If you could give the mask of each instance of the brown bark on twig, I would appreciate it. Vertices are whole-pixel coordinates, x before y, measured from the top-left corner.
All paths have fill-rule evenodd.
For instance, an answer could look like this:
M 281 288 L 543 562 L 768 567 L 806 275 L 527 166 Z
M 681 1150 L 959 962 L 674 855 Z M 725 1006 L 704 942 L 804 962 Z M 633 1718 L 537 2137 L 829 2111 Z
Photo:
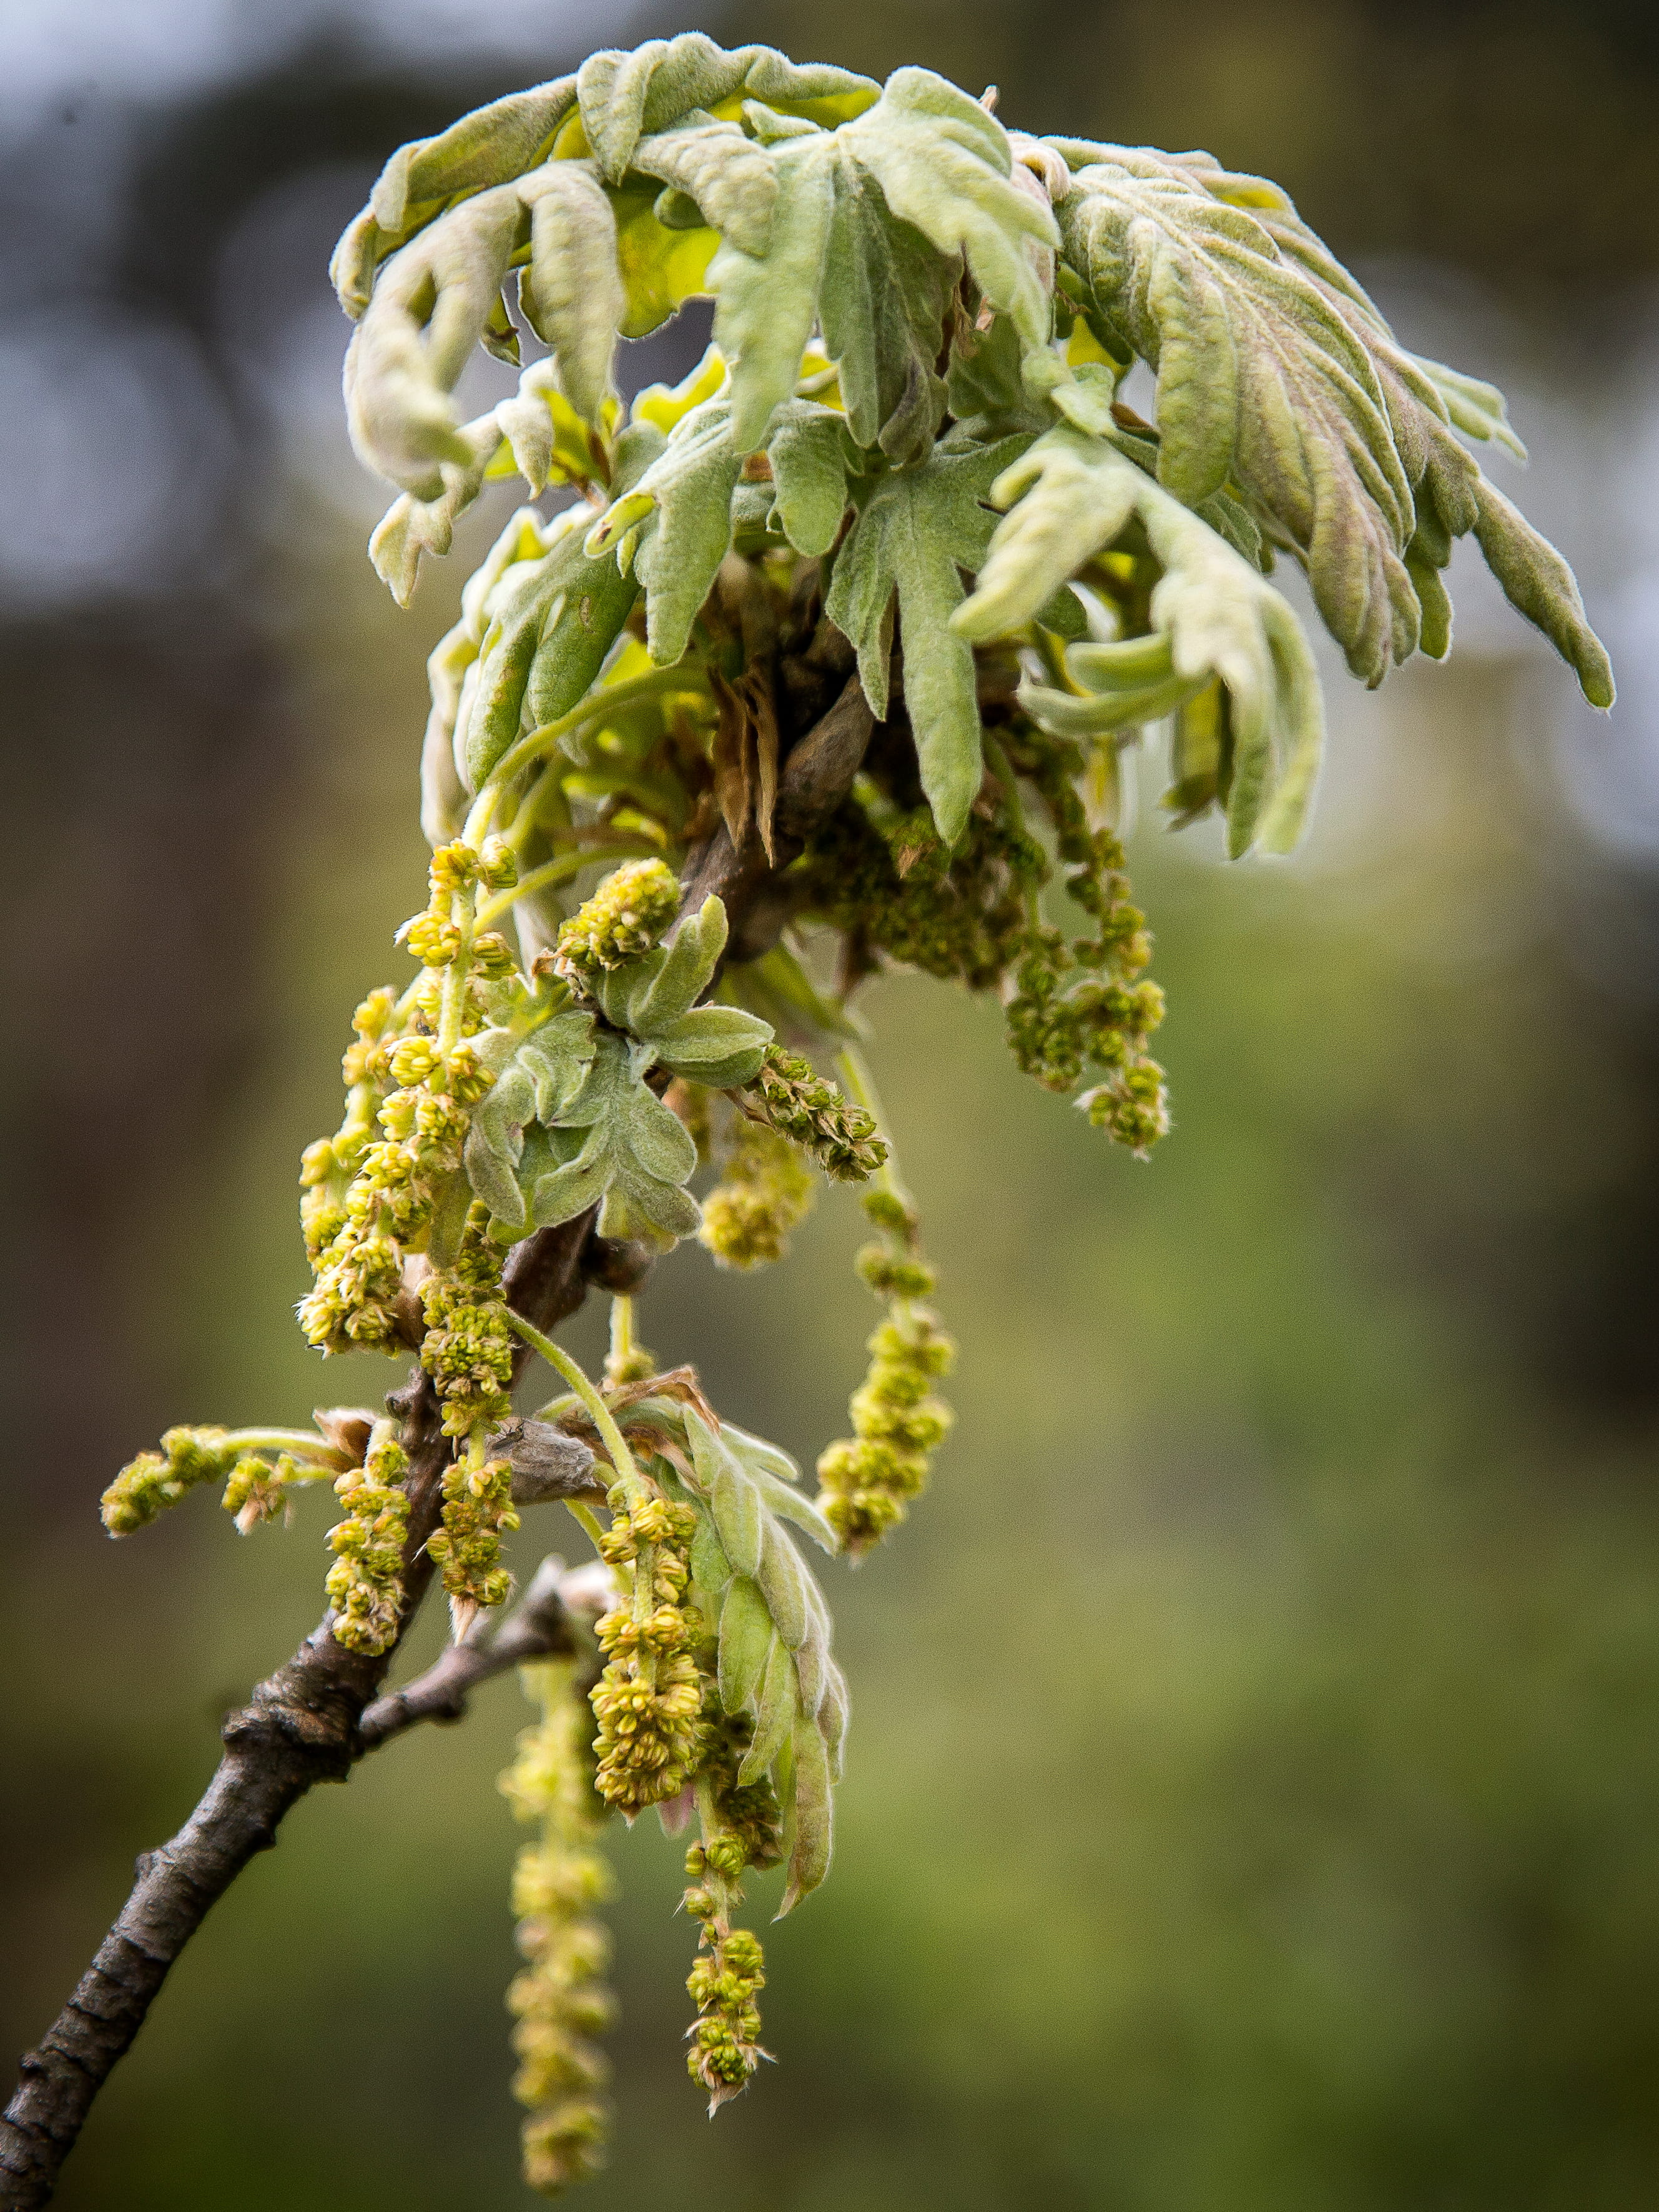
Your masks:
M 222 1731 L 225 1749 L 209 1790 L 177 1836 L 139 1859 L 132 1893 L 53 2027 L 21 2060 L 18 2090 L 0 2123 L 0 2212 L 32 2212 L 50 2202 L 58 2174 L 103 2082 L 137 2033 L 170 1968 L 212 1905 L 255 1855 L 274 1844 L 282 1818 L 318 1782 L 343 1781 L 368 1746 L 360 1722 L 387 1673 L 394 1652 L 369 1657 L 335 1643 L 326 1617 L 289 1661 L 256 1687 L 247 1705 L 228 1717 Z M 387 1403 L 400 1418 L 411 1465 L 400 1638 L 414 1618 L 433 1577 L 425 1546 L 441 1516 L 442 1478 L 453 1452 L 429 1381 L 419 1371 Z M 515 1249 L 504 1279 L 510 1303 L 545 1331 L 580 1306 L 591 1273 L 616 1267 L 616 1250 L 592 1235 L 592 1215 L 530 1237 Z
M 0 2122 L 0 2212 L 34 2212 L 50 2201 L 58 2174 L 110 2071 L 133 2041 L 173 1963 L 218 1899 L 257 1853 L 273 1845 L 283 1815 L 318 1782 L 345 1780 L 363 1752 L 419 1719 L 460 1711 L 466 1687 L 483 1676 L 473 1661 L 451 1657 L 439 1680 L 375 1703 L 394 1653 L 369 1657 L 336 1644 L 326 1617 L 289 1662 L 261 1683 L 222 1729 L 224 1753 L 209 1789 L 179 1834 L 138 1861 L 133 1892 L 67 2005 L 38 2045 L 22 2057 L 19 2088 Z M 723 823 L 687 856 L 684 910 L 716 891 L 727 903 L 731 958 L 754 958 L 775 944 L 789 912 L 777 875 L 849 790 L 875 726 L 844 641 L 824 623 L 805 653 L 781 665 L 776 693 L 786 732 L 777 786 L 773 861 L 751 821 L 739 851 Z M 580 1305 L 587 1283 L 629 1292 L 644 1279 L 648 1255 L 595 1237 L 591 1215 L 527 1238 L 514 1250 L 502 1277 L 508 1304 L 546 1334 Z M 419 1608 L 434 1572 L 424 1548 L 441 1511 L 441 1480 L 453 1453 L 429 1382 L 418 1371 L 386 1403 L 401 1421 L 411 1465 L 400 1639 Z

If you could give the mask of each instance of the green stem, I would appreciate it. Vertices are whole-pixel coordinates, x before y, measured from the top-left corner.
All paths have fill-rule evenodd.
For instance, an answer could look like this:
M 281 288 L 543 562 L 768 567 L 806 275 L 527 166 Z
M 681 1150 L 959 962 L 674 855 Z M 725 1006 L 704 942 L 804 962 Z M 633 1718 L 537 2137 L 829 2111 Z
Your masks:
M 508 1308 L 507 1316 L 514 1330 L 570 1383 L 590 1413 L 611 1456 L 619 1478 L 628 1484 L 639 1484 L 641 1480 L 627 1443 L 601 1395 L 579 1364 L 561 1347 Z
M 228 1431 L 223 1440 L 225 1445 L 249 1451 L 297 1452 L 327 1464 L 319 1473 L 343 1471 L 348 1464 L 345 1454 L 313 1431 L 277 1428 L 250 1428 Z
M 509 890 L 495 896 L 480 908 L 477 916 L 477 927 L 488 927 L 522 898 L 540 889 L 570 880 L 589 864 L 653 855 L 656 848 L 641 837 L 626 843 L 599 846 L 562 854 L 531 872 Z
M 563 1501 L 568 1510 L 589 1536 L 597 1551 L 605 1532 L 592 1509 L 581 1501 L 568 1498 Z
M 589 696 L 564 715 L 527 733 L 511 747 L 475 800 L 462 834 L 467 843 L 480 845 L 495 810 L 512 779 L 551 745 L 586 722 L 604 717 L 616 710 L 666 690 L 695 690 L 703 688 L 698 672 L 679 666 L 655 671 L 628 681 L 607 686 Z

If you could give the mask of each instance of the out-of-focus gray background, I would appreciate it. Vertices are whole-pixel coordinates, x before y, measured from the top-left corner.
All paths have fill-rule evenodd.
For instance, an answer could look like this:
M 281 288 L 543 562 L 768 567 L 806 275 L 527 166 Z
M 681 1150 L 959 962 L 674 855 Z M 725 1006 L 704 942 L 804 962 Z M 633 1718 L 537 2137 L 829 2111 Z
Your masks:
M 294 1164 L 331 1123 L 351 1005 L 398 968 L 393 926 L 421 901 L 414 775 L 423 659 L 497 521 L 501 495 L 401 616 L 374 580 L 362 544 L 387 495 L 355 464 L 339 421 L 344 331 L 324 265 L 386 155 L 508 88 L 558 73 L 591 47 L 695 25 L 881 73 L 909 60 L 999 83 L 1011 123 L 1185 148 L 1273 174 L 1357 264 L 1413 346 L 1498 379 L 1539 457 L 1519 495 L 1583 576 L 1623 686 L 1609 721 L 1460 563 L 1455 656 L 1367 698 L 1334 692 L 1333 763 L 1305 852 L 1289 864 L 1224 868 L 1208 832 L 1166 837 L 1148 809 L 1131 848 L 1158 933 L 1176 1131 L 1148 1167 L 1110 1152 L 1016 1075 L 991 1008 L 896 981 L 872 996 L 878 1066 L 945 1274 L 941 1299 L 963 1346 L 934 1493 L 884 1557 L 830 1572 L 856 1717 L 835 1877 L 775 1933 L 767 2038 L 781 2061 L 711 2128 L 684 2075 L 677 1851 L 643 1823 L 620 1850 L 620 2147 L 593 2211 L 672 2200 L 689 2212 L 1646 2212 L 1659 2185 L 1659 21 L 1639 0 L 778 3 L 695 16 L 531 0 L 15 0 L 0 14 L 0 693 L 8 800 L 9 1471 L 0 1496 L 0 2049 L 45 2025 L 125 1894 L 131 1861 L 193 1801 L 215 1756 L 216 1715 L 314 1619 L 328 1501 L 241 1541 L 207 1498 L 117 1547 L 101 1534 L 95 1498 L 118 1465 L 173 1419 L 291 1419 L 392 1379 L 377 1362 L 324 1373 L 287 1310 L 303 1287 Z M 65 2212 L 410 2212 L 521 2203 L 501 1992 L 513 1965 L 504 1880 L 516 1837 L 492 1783 L 526 1715 L 512 1684 L 317 1793 L 178 1968 L 65 2178 Z M 838 1428 L 872 1311 L 850 1275 L 855 1210 L 828 1202 L 775 1275 L 715 1278 L 695 1249 L 662 1270 L 645 1333 L 665 1356 L 696 1358 L 718 1403 L 808 1457 Z M 653 375 L 702 341 L 670 331 L 629 370 Z

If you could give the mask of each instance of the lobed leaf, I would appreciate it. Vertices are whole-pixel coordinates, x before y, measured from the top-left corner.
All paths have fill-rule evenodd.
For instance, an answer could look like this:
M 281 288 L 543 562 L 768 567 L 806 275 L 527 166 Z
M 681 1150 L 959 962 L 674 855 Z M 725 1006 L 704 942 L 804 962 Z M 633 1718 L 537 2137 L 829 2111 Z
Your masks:
M 785 1893 L 777 1917 L 782 1917 L 823 1881 L 830 1864 L 833 1839 L 833 1794 L 829 1753 L 823 1735 L 814 1723 L 804 1719 L 793 1732 L 794 1765 L 793 1805 L 794 1833 Z
M 1055 250 L 1060 240 L 1045 195 L 1015 182 L 1007 134 L 987 109 L 946 80 L 922 68 L 904 68 L 890 76 L 878 104 L 837 134 L 842 148 L 854 155 L 875 179 L 892 215 L 917 229 L 945 256 L 963 255 L 984 300 L 1011 318 L 1028 353 L 1046 352 L 1051 331 L 1051 301 L 1029 247 Z
M 742 465 L 731 437 L 731 404 L 719 398 L 696 407 L 676 423 L 661 451 L 624 498 L 614 502 L 589 532 L 585 544 L 591 559 L 615 548 L 630 529 L 646 526 L 633 567 L 647 595 L 647 647 L 657 664 L 670 666 L 684 657 L 695 620 L 732 542 L 731 502 Z
M 949 845 L 959 838 L 982 780 L 981 738 L 971 647 L 951 621 L 965 596 L 959 571 L 978 568 L 996 524 L 982 501 L 1024 441 L 1008 438 L 988 447 L 939 447 L 918 467 L 892 472 L 879 479 L 838 556 L 824 611 L 855 647 L 862 686 L 877 720 L 886 718 L 895 605 L 903 642 L 905 704 L 915 737 L 922 785 L 941 838 Z
M 1164 573 L 1150 599 L 1152 636 L 1066 649 L 1066 670 L 1091 696 L 1079 696 L 1026 682 L 1020 700 L 1039 724 L 1065 736 L 1100 736 L 1170 714 L 1217 678 L 1228 693 L 1233 750 L 1228 808 L 1228 850 L 1237 857 L 1259 838 L 1272 851 L 1288 850 L 1298 836 L 1322 751 L 1322 702 L 1313 655 L 1289 604 L 1206 524 L 1106 442 L 1066 424 L 1046 434 L 997 481 L 992 497 L 1012 510 L 996 532 L 975 594 L 954 619 L 966 638 L 992 637 L 1028 622 L 1052 592 L 1136 518 Z

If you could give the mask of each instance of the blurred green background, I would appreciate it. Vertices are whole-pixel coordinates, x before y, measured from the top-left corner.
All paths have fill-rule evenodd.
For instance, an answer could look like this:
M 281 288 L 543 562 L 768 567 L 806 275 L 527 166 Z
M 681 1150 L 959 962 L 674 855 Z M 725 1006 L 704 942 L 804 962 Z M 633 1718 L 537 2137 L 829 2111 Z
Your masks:
M 1659 25 L 1646 5 L 1040 4 L 705 11 L 701 27 L 880 72 L 908 60 L 1001 88 L 1009 122 L 1212 151 L 1275 176 L 1380 291 L 1407 343 L 1507 382 L 1540 460 L 1521 496 L 1578 563 L 1625 689 L 1610 723 L 1575 711 L 1569 682 L 1462 570 L 1457 654 L 1334 708 L 1334 760 L 1315 836 L 1292 863 L 1224 868 L 1207 831 L 1170 841 L 1145 808 L 1131 860 L 1157 930 L 1176 1131 L 1146 1167 L 1122 1158 L 1012 1069 L 994 1009 L 903 979 L 872 993 L 875 1059 L 961 1344 L 957 1432 L 911 1526 L 858 1573 L 828 1571 L 856 1714 L 832 1881 L 769 1941 L 768 2075 L 711 2128 L 685 2078 L 678 1852 L 647 1823 L 619 1841 L 617 2152 L 588 2203 L 747 2212 L 1644 2212 L 1659 2193 L 1659 1374 L 1653 1254 L 1659 1226 L 1659 422 L 1650 396 L 1659 260 Z M 132 1856 L 175 1827 L 211 1770 L 217 1718 L 316 1619 L 329 1502 L 244 1542 L 204 1498 L 129 1545 L 103 1539 L 94 1503 L 114 1468 L 173 1419 L 288 1420 L 390 1386 L 380 1362 L 318 1368 L 288 1316 L 304 1285 L 292 1183 L 299 1148 L 337 1114 L 336 1057 L 362 989 L 398 972 L 390 932 L 422 896 L 412 790 L 428 650 L 498 510 L 400 617 L 362 558 L 377 501 L 337 427 L 338 322 L 322 264 L 387 151 L 483 98 L 690 19 L 517 0 L 234 9 L 35 0 L 1 28 L 0 666 L 6 694 L 12 1280 L 0 1752 L 0 2049 L 21 2050 L 56 2012 L 125 1893 Z M 504 2012 L 513 1822 L 492 1785 L 528 1712 L 508 1681 L 304 1802 L 182 1960 L 64 2176 L 69 2212 L 386 2212 L 521 2205 Z M 696 1360 L 718 1405 L 808 1459 L 840 1427 L 873 1310 L 850 1273 L 856 1207 L 828 1200 L 779 1271 L 733 1279 L 684 1250 L 659 1270 L 642 1322 L 660 1354 Z M 642 382 L 702 343 L 672 331 L 629 368 Z M 521 1563 L 579 1535 L 531 1522 Z

